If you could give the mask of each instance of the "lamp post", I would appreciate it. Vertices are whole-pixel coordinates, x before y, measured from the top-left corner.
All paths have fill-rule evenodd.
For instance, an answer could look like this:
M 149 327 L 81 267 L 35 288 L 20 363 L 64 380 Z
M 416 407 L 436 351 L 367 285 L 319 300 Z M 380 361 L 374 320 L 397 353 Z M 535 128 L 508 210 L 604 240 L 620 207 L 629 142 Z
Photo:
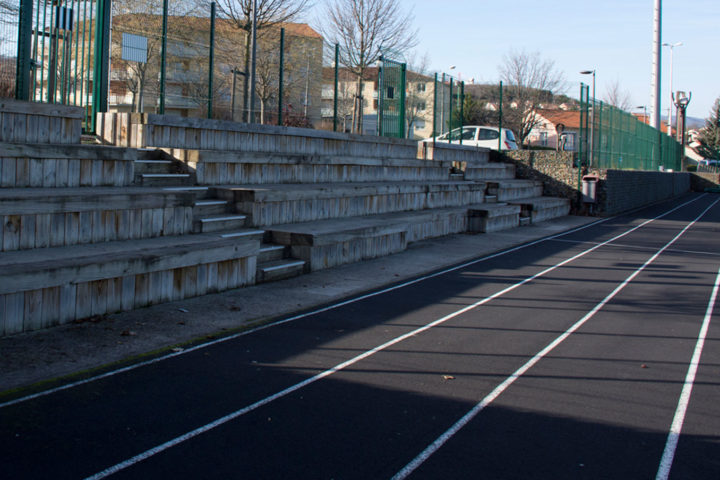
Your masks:
M 580 74 L 587 75 L 591 74 L 593 79 L 592 84 L 592 102 L 590 134 L 589 151 L 590 154 L 589 167 L 592 167 L 594 154 L 593 144 L 594 136 L 594 130 L 595 108 L 595 88 L 596 72 L 593 68 L 593 70 L 586 70 L 579 72 Z
M 643 119 L 643 123 L 649 124 L 649 120 L 647 116 L 647 106 L 645 105 L 641 105 L 643 106 L 637 106 L 634 108 L 639 109 L 643 109 L 644 115 Z
M 669 43 L 663 43 L 662 46 L 666 46 L 670 48 L 670 81 L 669 79 L 670 87 L 670 102 L 668 108 L 668 114 L 667 125 L 668 135 L 672 136 L 671 122 L 672 118 L 673 94 L 673 58 L 674 48 L 683 45 L 682 41 L 673 44 Z

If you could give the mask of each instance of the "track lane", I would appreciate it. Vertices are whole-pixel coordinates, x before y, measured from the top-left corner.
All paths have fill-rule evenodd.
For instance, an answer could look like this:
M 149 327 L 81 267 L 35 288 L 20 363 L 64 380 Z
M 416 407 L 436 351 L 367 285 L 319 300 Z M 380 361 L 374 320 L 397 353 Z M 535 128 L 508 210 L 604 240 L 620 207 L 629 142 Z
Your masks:
M 174 367 L 169 365 L 162 367 L 151 376 L 155 377 L 167 375 L 167 379 L 176 380 L 176 389 L 169 389 L 169 393 L 175 393 L 189 404 L 194 404 L 197 409 L 202 410 L 203 397 L 214 403 L 237 404 L 238 397 L 233 394 L 243 395 L 242 388 L 254 378 L 259 380 L 265 385 L 276 385 L 275 380 L 277 376 L 283 379 L 276 384 L 286 384 L 295 380 L 298 374 L 310 374 L 318 368 L 348 356 L 365 347 L 357 348 L 356 340 L 346 333 L 350 330 L 339 332 L 337 326 L 347 326 L 353 330 L 353 335 L 369 335 L 376 338 L 378 329 L 384 330 L 385 338 L 391 337 L 399 331 L 408 331 L 409 327 L 417 325 L 417 316 L 428 314 L 437 315 L 443 311 L 456 307 L 455 303 L 467 303 L 467 299 L 458 296 L 437 307 L 427 305 L 433 300 L 440 298 L 447 298 L 447 294 L 432 295 L 430 289 L 422 294 L 424 298 L 415 305 L 391 297 L 383 307 L 383 311 L 387 311 L 386 319 L 391 319 L 390 323 L 367 328 L 367 317 L 354 321 L 349 317 L 357 313 L 358 305 L 352 306 L 341 312 L 337 311 L 319 320 L 313 325 L 307 325 L 281 332 L 267 348 L 267 352 L 294 343 L 301 343 L 294 351 L 300 352 L 313 346 L 323 346 L 317 356 L 295 355 L 284 353 L 285 360 L 277 361 L 270 355 L 264 358 L 262 349 L 246 351 L 247 356 L 242 356 L 243 351 L 229 345 L 226 352 L 212 354 L 213 359 L 203 362 L 191 362 L 196 365 L 188 372 L 177 373 Z M 188 384 L 184 379 L 187 374 L 206 375 L 206 371 L 213 371 L 214 358 L 225 357 L 241 357 L 237 362 L 238 369 L 214 373 L 219 383 L 232 379 L 246 369 L 246 362 L 255 369 L 252 375 L 238 379 L 232 384 L 237 386 L 229 389 L 233 393 L 225 398 L 216 398 L 211 395 L 201 395 L 208 384 L 204 384 L 189 392 L 184 389 Z M 509 280 L 517 280 L 514 270 L 519 265 L 528 263 L 529 258 L 521 255 L 506 263 L 504 272 L 490 270 L 474 269 L 474 272 L 466 273 L 455 283 L 449 284 L 453 288 L 468 290 L 473 282 L 477 283 L 478 276 L 491 271 L 496 273 L 495 281 L 488 281 L 469 297 L 476 298 L 486 293 L 483 288 L 491 291 Z M 156 394 L 151 386 L 146 398 L 153 404 L 156 397 L 158 405 L 163 405 L 161 398 L 168 394 L 167 387 L 158 388 Z M 94 394 L 96 400 L 110 395 L 118 389 L 114 388 L 95 389 L 87 395 L 91 398 Z M 182 414 L 173 415 L 171 420 L 163 423 L 179 423 L 178 427 L 182 427 L 182 423 L 187 421 Z M 149 411 L 139 417 L 142 420 L 155 416 L 157 411 Z M 137 387 L 127 383 L 118 390 L 132 391 Z M 537 271 L 544 266 L 541 262 L 530 262 L 532 268 Z M 310 341 L 297 341 L 305 335 L 311 333 L 315 336 Z M 293 368 L 293 363 L 303 357 L 300 368 Z M 323 348 L 339 338 L 340 343 L 329 348 Z M 133 435 L 143 433 L 152 436 L 152 432 L 138 432 L 134 429 Z M 115 433 L 122 434 L 118 429 L 122 427 L 123 422 L 119 422 Z M 171 410 L 172 404 L 165 404 L 167 411 Z M 180 412 L 187 412 L 187 408 L 180 407 Z M 213 412 L 218 410 L 217 405 L 213 405 Z M 139 384 L 147 383 L 140 378 Z M 403 313 L 403 309 L 407 309 L 410 313 Z M 217 370 L 222 369 L 218 361 Z M 279 387 L 267 388 L 268 391 Z M 93 403 L 89 400 L 85 405 Z M 342 340 L 347 340 L 344 346 Z M 257 396 L 257 390 L 253 394 Z

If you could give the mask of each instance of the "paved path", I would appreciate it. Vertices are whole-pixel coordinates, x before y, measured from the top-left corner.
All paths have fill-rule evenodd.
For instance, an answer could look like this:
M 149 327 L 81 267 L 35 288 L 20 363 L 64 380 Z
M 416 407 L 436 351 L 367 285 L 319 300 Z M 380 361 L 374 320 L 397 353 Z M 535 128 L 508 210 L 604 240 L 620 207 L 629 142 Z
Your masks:
M 720 328 L 713 314 L 720 276 L 720 247 L 714 237 L 720 225 L 720 195 L 694 195 L 496 254 L 441 273 L 417 279 L 205 345 L 51 393 L 0 405 L 0 458 L 6 478 L 358 478 L 568 478 L 720 478 L 720 414 L 718 372 L 720 368 Z

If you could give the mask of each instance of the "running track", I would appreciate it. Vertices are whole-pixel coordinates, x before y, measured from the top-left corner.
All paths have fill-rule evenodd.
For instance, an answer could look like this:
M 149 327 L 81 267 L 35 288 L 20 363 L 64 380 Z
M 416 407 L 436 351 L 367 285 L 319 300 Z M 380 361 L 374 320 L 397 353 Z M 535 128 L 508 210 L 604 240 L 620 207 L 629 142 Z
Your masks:
M 720 330 L 715 309 L 720 277 L 720 195 L 691 195 L 480 259 L 458 267 L 236 335 L 73 384 L 0 403 L 0 477 L 11 479 L 50 478 L 236 478 L 387 479 L 391 478 L 588 479 L 719 479 L 720 475 Z

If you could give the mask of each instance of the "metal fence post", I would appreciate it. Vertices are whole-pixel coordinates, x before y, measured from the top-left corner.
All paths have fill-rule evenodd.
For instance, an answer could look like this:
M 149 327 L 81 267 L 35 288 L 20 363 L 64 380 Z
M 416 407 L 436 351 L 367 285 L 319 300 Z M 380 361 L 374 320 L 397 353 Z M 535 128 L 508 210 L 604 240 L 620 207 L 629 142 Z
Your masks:
M 29 100 L 30 88 L 31 52 L 32 24 L 33 0 L 21 0 L 20 4 L 17 53 L 16 68 L 15 98 L 19 100 Z
M 165 94 L 166 72 L 167 36 L 168 1 L 169 0 L 163 0 L 162 36 L 161 41 L 161 60 L 159 101 L 158 114 L 164 114 L 165 106 Z
M 209 65 L 208 92 L 208 111 L 207 115 L 208 119 L 212 119 L 213 99 L 213 86 L 214 54 L 215 30 L 216 3 L 212 1 L 211 6 L 210 33 Z
M 401 67 L 400 92 L 399 121 L 398 130 L 399 133 L 398 138 L 406 138 L 405 131 L 406 107 L 406 64 L 402 62 Z
M 577 165 L 578 169 L 577 186 L 578 192 L 580 195 L 582 183 L 583 144 L 584 140 L 584 107 L 583 103 L 585 98 L 585 86 L 582 82 L 580 85 L 580 113 L 578 147 Z
M 282 111 L 283 101 L 284 65 L 284 55 L 285 33 L 285 29 L 281 27 L 280 36 L 279 69 L 278 92 L 278 125 L 282 127 L 283 121 L 283 116 Z
M 333 115 L 333 131 L 337 131 L 338 115 L 338 89 L 339 81 L 338 83 L 339 71 L 339 44 L 336 43 L 335 48 L 335 53 L 334 76 L 334 92 Z
M 437 109 L 438 91 L 437 93 L 438 85 L 438 76 L 437 71 L 434 75 L 433 101 L 433 126 L 432 130 L 433 140 L 433 144 L 434 146 L 437 134 Z
M 459 142 L 462 146 L 462 134 L 464 122 L 464 81 L 460 81 L 459 105 L 459 114 L 460 142 Z
M 111 0 L 97 0 L 97 6 L 95 40 L 95 54 L 92 109 L 91 126 L 91 131 L 95 132 L 97 113 L 107 111 L 109 78 L 110 27 L 111 7 Z
M 503 83 L 504 82 L 500 81 L 499 86 L 499 124 L 498 151 L 501 152 L 502 142 L 503 115 L 502 107 L 503 103 Z
M 452 117 L 453 109 L 452 107 L 453 103 L 453 79 L 454 78 L 450 77 L 449 92 L 449 109 L 448 116 L 449 114 L 448 123 L 448 127 L 449 135 L 448 137 L 449 143 L 452 143 L 452 133 L 453 121 Z

